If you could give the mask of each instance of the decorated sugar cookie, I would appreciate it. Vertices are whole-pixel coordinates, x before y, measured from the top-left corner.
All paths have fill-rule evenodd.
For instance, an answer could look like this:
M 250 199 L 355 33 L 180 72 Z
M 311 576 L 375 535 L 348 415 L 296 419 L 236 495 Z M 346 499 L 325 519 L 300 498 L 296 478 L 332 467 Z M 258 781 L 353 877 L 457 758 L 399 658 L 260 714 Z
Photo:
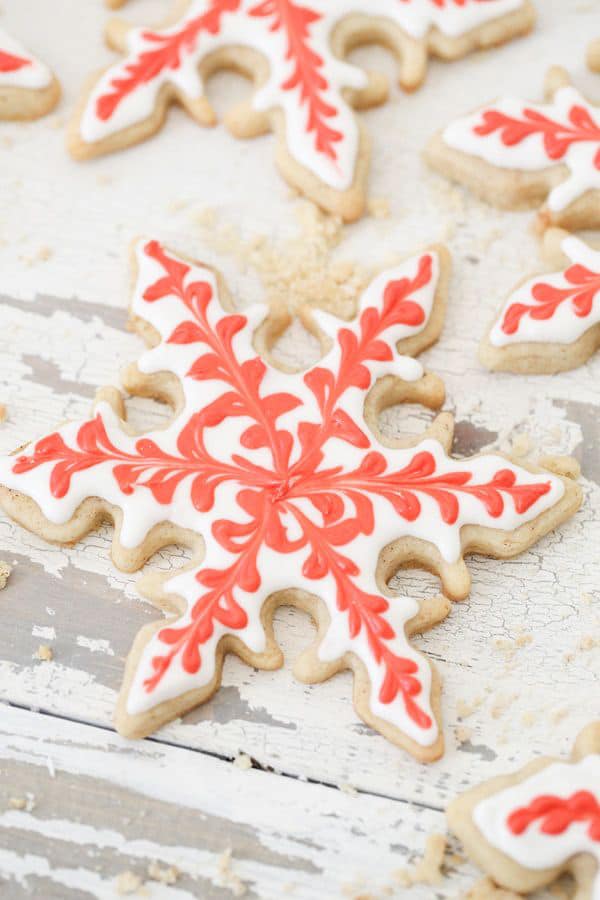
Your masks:
M 232 68 L 252 78 L 257 88 L 252 100 L 230 111 L 225 122 L 235 137 L 248 138 L 273 130 L 277 137 L 276 163 L 288 182 L 327 210 L 352 221 L 363 213 L 369 156 L 369 139 L 353 110 L 384 102 L 388 94 L 385 79 L 342 61 L 348 51 L 358 45 L 377 41 L 391 48 L 399 59 L 403 86 L 415 88 L 424 78 L 429 51 L 450 60 L 478 47 L 489 46 L 530 30 L 535 15 L 530 0 L 448 0 L 301 0 L 189 0 L 162 29 L 132 28 L 117 20 L 109 24 L 108 42 L 125 57 L 100 75 L 86 95 L 70 128 L 69 147 L 75 158 L 83 159 L 124 148 L 149 137 L 162 126 L 169 104 L 178 101 L 200 125 L 213 125 L 217 120 L 204 91 L 204 81 L 217 69 Z
M 557 271 L 527 279 L 510 294 L 480 347 L 480 360 L 488 367 L 495 370 L 532 373 L 552 373 L 573 368 L 583 364 L 600 347 L 600 251 L 592 249 L 587 243 L 560 229 L 549 229 L 544 236 L 545 255 Z
M 34 119 L 44 115 L 55 107 L 60 97 L 60 86 L 47 66 L 31 54 L 17 41 L 0 28 L 0 120 Z
M 552 68 L 546 79 L 546 102 L 538 104 L 515 98 L 503 98 L 449 125 L 432 140 L 425 153 L 427 161 L 443 174 L 468 187 L 481 197 L 496 206 L 517 209 L 545 204 L 539 214 L 542 227 L 554 224 L 571 230 L 600 227 L 600 109 L 585 99 L 571 83 L 568 74 L 560 68 Z
M 462 556 L 470 550 L 501 557 L 516 555 L 571 515 L 580 504 L 581 492 L 573 481 L 547 471 L 525 467 L 496 454 L 458 460 L 450 458 L 453 418 L 442 413 L 420 441 L 384 441 L 377 426 L 380 410 L 406 400 L 437 408 L 444 401 L 443 383 L 412 358 L 438 338 L 442 324 L 449 268 L 448 252 L 438 245 L 377 276 L 361 295 L 357 320 L 346 326 L 321 311 L 304 317 L 325 349 L 322 361 L 304 374 L 284 374 L 269 363 L 269 348 L 290 322 L 286 310 L 257 307 L 235 313 L 222 279 L 206 266 L 190 264 L 151 240 L 135 244 L 136 281 L 132 304 L 132 322 L 152 348 L 125 372 L 124 384 L 132 394 L 150 395 L 173 404 L 173 419 L 166 429 L 135 435 L 123 420 L 123 404 L 115 389 L 102 393 L 90 420 L 68 424 L 0 463 L 0 502 L 14 519 L 52 541 L 73 543 L 107 516 L 115 520 L 114 561 L 121 569 L 136 570 L 160 547 L 181 541 L 197 551 L 191 567 L 175 576 L 151 575 L 141 589 L 170 616 L 140 631 L 130 655 L 117 715 L 118 730 L 129 736 L 144 735 L 209 698 L 219 687 L 224 654 L 231 651 L 257 668 L 278 668 L 283 657 L 272 633 L 272 614 L 279 604 L 295 605 L 309 611 L 318 625 L 318 639 L 295 665 L 300 680 L 321 682 L 344 668 L 353 669 L 355 706 L 362 719 L 425 762 L 442 754 L 438 676 L 410 641 L 411 635 L 442 620 L 449 608 L 442 596 L 425 603 L 390 595 L 385 584 L 404 563 L 439 573 L 447 597 L 459 600 L 467 595 L 471 582 Z
M 463 843 L 470 857 L 502 887 L 523 893 L 537 890 L 552 884 L 561 874 L 569 871 L 577 882 L 577 900 L 599 900 L 600 890 L 600 721 L 584 729 L 577 739 L 571 762 L 539 758 L 514 775 L 495 778 L 462 795 L 450 805 L 447 813 L 450 826 Z

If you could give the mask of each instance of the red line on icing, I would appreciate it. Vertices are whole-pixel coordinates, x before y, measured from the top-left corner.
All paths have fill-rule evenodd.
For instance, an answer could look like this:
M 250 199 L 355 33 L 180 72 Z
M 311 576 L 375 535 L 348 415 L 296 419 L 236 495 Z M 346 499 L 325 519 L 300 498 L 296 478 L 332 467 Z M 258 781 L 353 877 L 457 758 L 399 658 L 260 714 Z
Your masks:
M 570 286 L 566 288 L 559 288 L 544 282 L 539 282 L 532 287 L 531 294 L 534 304 L 516 303 L 510 305 L 504 313 L 501 329 L 507 334 L 512 335 L 518 331 L 523 317 L 527 316 L 536 321 L 550 320 L 564 303 L 570 302 L 576 317 L 584 318 L 592 312 L 594 300 L 600 291 L 600 273 L 594 272 L 579 263 L 566 269 L 564 276 Z
M 32 60 L 9 53 L 0 49 L 0 72 L 4 72 L 6 73 L 13 72 L 32 65 Z
M 590 822 L 587 831 L 590 838 L 594 841 L 600 842 L 600 801 L 589 791 L 579 791 L 566 798 L 550 795 L 542 795 L 535 798 L 526 806 L 520 808 L 511 813 L 506 821 L 511 832 L 516 835 L 521 835 L 536 821 L 540 823 L 540 831 L 549 836 L 557 836 L 562 834 L 572 825 L 577 822 Z

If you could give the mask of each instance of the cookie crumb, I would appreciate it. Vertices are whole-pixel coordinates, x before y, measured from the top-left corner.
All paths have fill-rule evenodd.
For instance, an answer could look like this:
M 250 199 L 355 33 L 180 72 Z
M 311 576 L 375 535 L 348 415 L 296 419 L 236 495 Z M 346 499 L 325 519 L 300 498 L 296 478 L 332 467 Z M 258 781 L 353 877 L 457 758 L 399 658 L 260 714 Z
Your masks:
M 175 884 L 180 874 L 179 870 L 173 865 L 163 868 L 155 861 L 149 864 L 147 868 L 148 877 L 152 880 L 167 885 L 171 885 Z
M 456 739 L 459 745 L 461 745 L 469 741 L 473 735 L 473 729 L 467 727 L 462 725 L 456 726 L 455 733 Z
M 517 458 L 524 458 L 532 452 L 534 445 L 530 436 L 526 433 L 519 433 L 513 440 L 511 446 L 511 454 Z
M 358 796 L 358 792 L 356 788 L 352 785 L 348 783 L 339 783 L 338 787 L 340 791 L 350 796 Z
M 497 719 L 502 717 L 505 713 L 510 705 L 518 698 L 518 694 L 505 694 L 503 695 L 498 695 L 496 700 L 491 709 L 492 718 Z
M 293 315 L 303 308 L 317 305 L 326 311 L 334 311 L 343 318 L 350 318 L 355 314 L 356 300 L 368 284 L 368 273 L 356 264 L 331 260 L 329 256 L 342 239 L 343 223 L 339 218 L 323 214 L 314 203 L 303 201 L 296 205 L 295 210 L 300 234 L 287 240 L 275 242 L 265 235 L 257 235 L 244 239 L 232 225 L 217 226 L 215 211 L 207 208 L 194 215 L 193 220 L 202 229 L 204 242 L 215 251 L 232 257 L 242 272 L 253 271 L 262 283 L 266 301 L 288 311 Z
M 462 700 L 458 700 L 456 706 L 457 717 L 460 719 L 468 719 L 484 702 L 484 697 L 478 697 L 469 702 Z
M 43 661 L 53 661 L 53 652 L 52 648 L 48 645 L 40 644 L 36 652 L 35 656 L 38 660 Z
M 416 884 L 438 885 L 443 879 L 442 868 L 447 843 L 445 835 L 439 834 L 432 834 L 427 839 L 423 857 L 409 867 L 397 870 L 392 874 L 396 883 L 403 887 L 409 887 Z
M 11 567 L 8 563 L 4 561 L 0 561 L 0 591 L 6 586 L 11 572 Z
M 250 756 L 244 753 L 239 753 L 233 761 L 233 765 L 237 768 L 243 771 L 246 771 L 252 768 L 252 761 Z
M 167 210 L 171 213 L 175 213 L 181 211 L 185 209 L 189 206 L 189 200 L 183 199 L 178 199 L 170 201 L 168 205 Z
M 222 885 L 230 890 L 235 897 L 240 897 L 245 895 L 247 890 L 246 886 L 242 880 L 231 869 L 232 853 L 232 849 L 228 848 L 221 855 L 218 860 L 218 870 Z
M 53 253 L 52 247 L 44 246 L 40 247 L 37 254 L 37 259 L 40 261 L 48 261 L 52 257 Z
M 367 206 L 369 215 L 374 218 L 379 219 L 384 219 L 389 218 L 391 213 L 388 199 L 384 197 L 373 197 L 368 200 Z
M 511 662 L 514 658 L 518 650 L 528 646 L 533 642 L 533 637 L 531 634 L 521 633 L 514 640 L 503 638 L 499 638 L 494 641 L 494 647 L 505 655 L 507 662 Z
M 551 722 L 554 724 L 558 724 L 567 717 L 569 713 L 568 709 L 563 707 L 552 711 L 551 716 Z
M 6 420 L 7 416 L 7 408 L 4 403 L 0 403 L 0 424 L 2 423 Z
M 121 896 L 136 894 L 140 894 L 143 886 L 143 879 L 138 875 L 131 871 L 126 871 L 119 874 L 116 879 L 115 885 L 116 893 Z
M 531 727 L 535 723 L 536 719 L 536 715 L 532 711 L 528 711 L 522 714 L 521 721 L 522 725 L 526 727 Z
M 10 809 L 17 810 L 22 810 L 30 813 L 36 806 L 35 799 L 35 795 L 30 792 L 26 792 L 25 796 L 18 796 L 10 797 L 8 803 Z

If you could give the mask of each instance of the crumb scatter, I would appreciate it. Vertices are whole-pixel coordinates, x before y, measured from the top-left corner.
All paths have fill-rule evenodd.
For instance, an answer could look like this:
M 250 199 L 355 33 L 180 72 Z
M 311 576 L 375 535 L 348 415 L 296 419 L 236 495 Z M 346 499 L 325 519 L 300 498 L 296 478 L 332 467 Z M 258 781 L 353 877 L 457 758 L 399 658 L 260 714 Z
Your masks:
M 12 570 L 10 565 L 4 561 L 0 561 L 0 590 L 2 590 L 6 585 L 8 581 L 10 574 Z
M 164 867 L 161 867 L 159 863 L 153 860 L 148 866 L 147 871 L 148 877 L 152 880 L 165 885 L 172 885 L 176 883 L 180 873 L 176 866 L 172 865 Z
M 231 869 L 232 859 L 232 849 L 228 848 L 221 855 L 218 860 L 218 871 L 221 884 L 232 892 L 235 897 L 240 897 L 245 895 L 247 890 L 246 886 L 239 876 Z
M 445 835 L 435 833 L 428 836 L 423 857 L 410 866 L 394 871 L 393 878 L 400 887 L 410 887 L 417 884 L 425 884 L 433 886 L 441 883 L 443 876 L 442 870 L 447 842 Z

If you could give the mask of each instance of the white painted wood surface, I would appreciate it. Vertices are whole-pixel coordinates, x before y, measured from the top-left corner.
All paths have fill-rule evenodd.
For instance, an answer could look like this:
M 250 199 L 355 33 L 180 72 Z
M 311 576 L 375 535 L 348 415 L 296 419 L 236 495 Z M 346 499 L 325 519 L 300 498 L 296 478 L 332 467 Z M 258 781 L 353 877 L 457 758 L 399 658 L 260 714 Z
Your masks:
M 443 806 L 457 791 L 542 753 L 567 752 L 578 729 L 600 712 L 600 649 L 577 650 L 586 637 L 600 638 L 600 459 L 600 356 L 581 370 L 552 378 L 489 375 L 476 363 L 476 342 L 507 289 L 540 264 L 529 214 L 498 214 L 425 171 L 417 154 L 439 124 L 503 90 L 539 97 L 546 65 L 564 63 L 590 96 L 600 98 L 600 79 L 584 70 L 584 47 L 600 29 L 600 1 L 540 0 L 540 22 L 535 36 L 452 65 L 433 63 L 424 88 L 411 97 L 395 89 L 387 106 L 364 115 L 373 138 L 372 196 L 389 196 L 393 215 L 384 221 L 366 220 L 348 230 L 339 254 L 371 266 L 437 238 L 446 238 L 456 259 L 448 318 L 441 342 L 425 356 L 427 367 L 443 376 L 459 423 L 456 453 L 508 447 L 518 435 L 529 434 L 535 452 L 572 452 L 582 461 L 587 503 L 573 521 L 516 561 L 472 559 L 473 595 L 418 644 L 441 669 L 447 754 L 436 766 L 422 767 L 359 722 L 352 709 L 348 674 L 315 688 L 294 683 L 288 664 L 311 639 L 311 626 L 299 612 L 280 611 L 276 627 L 288 663 L 279 673 L 254 672 L 233 658 L 226 663 L 223 689 L 209 704 L 147 741 L 129 744 L 109 731 L 125 655 L 138 628 L 157 614 L 135 592 L 135 578 L 117 572 L 109 561 L 110 530 L 104 529 L 72 549 L 50 547 L 0 516 L 0 556 L 16 566 L 0 600 L 0 698 L 16 708 L 0 707 L 0 897 L 113 898 L 117 873 L 128 870 L 144 874 L 152 858 L 183 872 L 174 887 L 147 881 L 149 897 L 231 897 L 218 872 L 218 856 L 231 846 L 233 871 L 247 884 L 248 896 L 310 898 L 383 895 L 395 871 L 423 849 L 428 833 L 444 830 Z M 116 382 L 118 370 L 140 352 L 140 341 L 124 329 L 128 296 L 127 243 L 132 236 L 145 232 L 221 267 L 240 302 L 257 297 L 260 285 L 205 245 L 195 218 L 208 205 L 248 236 L 264 232 L 274 240 L 294 234 L 293 199 L 272 166 L 272 138 L 238 143 L 221 129 L 201 130 L 176 110 L 158 138 L 122 154 L 82 165 L 71 162 L 64 151 L 64 124 L 87 73 L 111 59 L 100 38 L 106 15 L 100 0 L 4 0 L 1 22 L 54 66 L 66 95 L 56 115 L 32 125 L 0 124 L 0 401 L 8 405 L 8 420 L 0 429 L 0 452 L 8 452 L 65 419 L 85 415 L 97 386 Z M 395 897 L 456 897 L 477 877 L 472 867 L 451 865 L 440 887 L 395 888 Z M 210 94 L 221 112 L 248 89 L 234 76 L 217 76 Z M 137 0 L 126 7 L 132 19 L 149 23 L 163 12 L 167 0 Z M 396 582 L 400 593 L 431 592 L 437 587 L 431 578 L 407 572 Z M 473 733 L 462 745 L 454 737 L 462 704 L 483 701 L 463 724 Z M 355 58 L 394 75 L 390 58 L 378 50 L 363 50 Z M 139 423 L 162 414 L 151 403 L 135 401 L 132 412 Z M 166 550 L 149 564 L 167 568 L 181 564 L 183 554 Z M 35 794 L 33 810 L 11 810 L 8 798 Z M 243 773 L 229 762 L 243 750 L 258 768 Z M 54 661 L 43 663 L 32 658 L 40 642 L 53 646 Z M 391 429 L 406 427 L 405 413 L 389 420 Z M 346 783 L 359 789 L 358 797 L 336 789 Z M 531 634 L 531 643 L 519 648 L 514 642 Z

